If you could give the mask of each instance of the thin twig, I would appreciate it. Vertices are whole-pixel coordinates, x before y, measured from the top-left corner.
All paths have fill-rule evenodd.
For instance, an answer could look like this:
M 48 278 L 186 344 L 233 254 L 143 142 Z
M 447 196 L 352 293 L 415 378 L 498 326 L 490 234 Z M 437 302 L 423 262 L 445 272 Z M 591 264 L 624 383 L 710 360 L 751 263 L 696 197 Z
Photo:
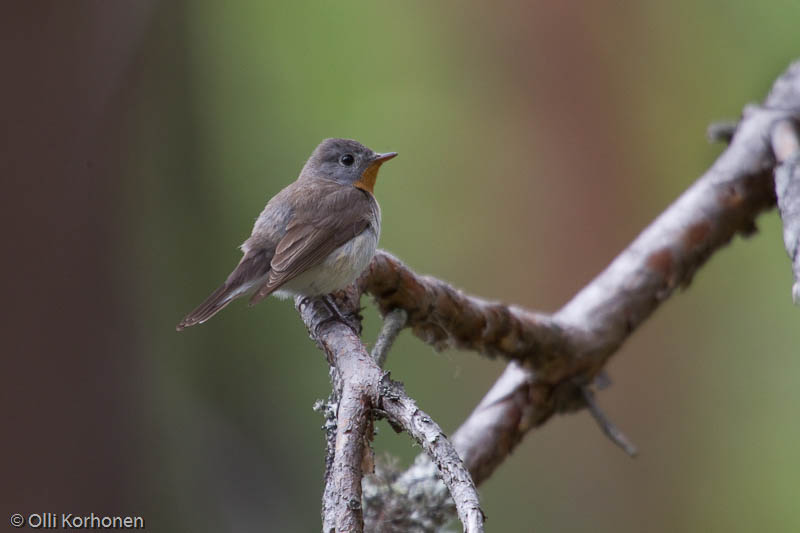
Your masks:
M 735 133 L 738 123 L 735 121 L 718 121 L 710 124 L 707 129 L 706 135 L 709 142 L 719 142 L 730 143 Z
M 467 469 L 451 443 L 436 422 L 428 415 L 417 407 L 415 401 L 408 396 L 400 385 L 385 378 L 382 405 L 383 409 L 391 419 L 419 443 L 436 466 L 454 501 L 457 513 L 464 527 L 464 533 L 483 533 L 484 515 L 480 507 L 477 489 Z
M 625 451 L 629 456 L 634 457 L 638 454 L 637 448 L 617 427 L 600 408 L 595 400 L 594 394 L 587 385 L 580 388 L 589 411 L 592 416 L 606 436 L 615 444 Z
M 393 344 L 400 332 L 406 325 L 408 316 L 406 310 L 397 308 L 391 311 L 385 315 L 383 325 L 380 333 L 371 353 L 372 357 L 380 367 L 384 367 L 386 359 Z

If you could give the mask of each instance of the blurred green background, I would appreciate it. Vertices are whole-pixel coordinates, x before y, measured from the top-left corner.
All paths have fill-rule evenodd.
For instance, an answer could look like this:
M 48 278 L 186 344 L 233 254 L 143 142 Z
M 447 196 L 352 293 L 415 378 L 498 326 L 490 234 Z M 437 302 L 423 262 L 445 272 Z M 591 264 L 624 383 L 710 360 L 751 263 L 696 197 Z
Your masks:
M 434 274 L 474 294 L 548 311 L 557 309 L 596 274 L 712 162 L 721 149 L 703 139 L 708 122 L 738 116 L 745 103 L 761 100 L 777 75 L 800 54 L 797 0 L 636 2 L 233 2 L 148 0 L 6 3 L 2 23 L 4 125 L 0 137 L 7 302 L 3 312 L 3 487 L 0 507 L 4 513 L 80 512 L 141 514 L 151 531 L 318 531 L 323 467 L 322 419 L 310 406 L 329 392 L 327 365 L 289 304 L 271 300 L 253 308 L 234 303 L 206 325 L 176 334 L 175 323 L 225 278 L 265 201 L 296 177 L 306 157 L 323 137 L 350 137 L 401 156 L 383 168 L 375 191 L 383 209 L 382 245 L 422 273 Z M 665 304 L 610 362 L 613 387 L 599 396 L 600 403 L 642 451 L 633 461 L 606 440 L 586 413 L 555 419 L 533 432 L 480 490 L 490 532 L 800 531 L 799 312 L 790 302 L 791 275 L 775 211 L 759 219 L 760 233 L 713 256 L 687 291 Z M 505 366 L 468 352 L 437 353 L 405 332 L 391 355 L 387 366 L 426 410 L 452 433 Z M 375 448 L 408 462 L 421 450 L 382 423 Z M 380 321 L 367 309 L 366 339 L 374 339 Z

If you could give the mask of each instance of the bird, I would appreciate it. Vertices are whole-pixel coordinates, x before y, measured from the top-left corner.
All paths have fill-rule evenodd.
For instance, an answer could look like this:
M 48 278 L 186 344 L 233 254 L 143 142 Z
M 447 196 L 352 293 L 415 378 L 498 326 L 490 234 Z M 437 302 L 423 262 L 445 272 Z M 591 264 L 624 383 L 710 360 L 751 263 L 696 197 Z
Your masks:
M 381 211 L 373 192 L 379 168 L 385 162 L 397 156 L 396 152 L 378 153 L 352 139 L 330 138 L 322 141 L 311 154 L 296 180 L 270 199 L 254 224 L 251 234 L 240 247 L 243 255 L 237 266 L 222 284 L 176 325 L 177 331 L 205 322 L 236 299 L 250 294 L 250 305 L 254 305 L 272 294 L 280 298 L 325 296 L 349 285 L 361 274 L 375 254 L 381 227 Z M 334 305 L 331 311 L 342 318 Z M 327 298 L 326 302 L 330 308 L 334 303 Z

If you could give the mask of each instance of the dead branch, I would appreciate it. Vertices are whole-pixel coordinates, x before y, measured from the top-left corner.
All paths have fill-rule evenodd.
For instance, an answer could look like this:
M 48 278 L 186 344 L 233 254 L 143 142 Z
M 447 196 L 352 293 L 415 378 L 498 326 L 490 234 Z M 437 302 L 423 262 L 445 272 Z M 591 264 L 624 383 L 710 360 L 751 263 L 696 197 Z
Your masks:
M 327 453 L 325 483 L 322 508 L 323 532 L 363 532 L 362 488 L 361 481 L 364 473 L 373 471 L 373 460 L 369 442 L 372 437 L 373 413 L 377 411 L 387 415 L 395 426 L 409 433 L 432 458 L 454 501 L 458 515 L 467 533 L 482 533 L 484 517 L 479 505 L 477 490 L 465 465 L 438 425 L 407 395 L 400 384 L 392 381 L 367 352 L 354 330 L 358 330 L 359 319 L 354 319 L 354 324 L 345 324 L 335 319 L 324 300 L 296 298 L 295 304 L 311 336 L 325 353 L 332 372 L 333 394 L 327 404 L 317 406 L 326 412 Z M 359 294 L 352 288 L 340 295 L 337 305 L 340 310 L 354 314 Z M 404 322 L 403 313 L 396 313 L 394 322 L 387 322 L 388 337 L 396 337 Z M 392 340 L 385 339 L 386 351 Z
M 328 457 L 323 505 L 324 531 L 363 531 L 362 475 L 372 467 L 370 442 L 374 413 L 383 413 L 421 443 L 427 453 L 391 482 L 387 493 L 367 484 L 371 496 L 363 501 L 380 509 L 368 509 L 368 530 L 392 531 L 393 523 L 402 524 L 402 531 L 431 531 L 446 520 L 453 501 L 466 531 L 482 531 L 482 518 L 474 485 L 488 478 L 529 430 L 546 422 L 553 414 L 569 412 L 589 406 L 603 429 L 613 440 L 630 449 L 629 444 L 597 406 L 588 387 L 600 375 L 608 359 L 643 321 L 679 287 L 686 287 L 709 256 L 736 236 L 754 233 L 757 214 L 775 205 L 777 185 L 787 249 L 797 271 L 800 200 L 797 133 L 793 126 L 800 117 L 800 61 L 779 77 L 762 107 L 748 106 L 736 128 L 718 127 L 714 136 L 730 140 L 730 145 L 708 171 L 633 241 L 608 267 L 555 314 L 548 315 L 472 297 L 435 278 L 416 274 L 387 252 L 378 252 L 359 282 L 340 295 L 339 309 L 355 314 L 361 292 L 370 292 L 384 315 L 402 309 L 415 335 L 439 349 L 455 346 L 510 360 L 509 366 L 449 442 L 440 429 L 371 358 L 358 338 L 360 318 L 347 325 L 332 319 L 327 307 L 319 300 L 295 302 L 308 329 L 329 360 L 334 392 L 325 409 L 336 423 L 328 422 Z M 375 352 L 383 360 L 404 320 L 389 318 Z M 769 177 L 778 162 L 775 182 Z M 392 518 L 388 526 L 375 521 Z
M 382 400 L 382 408 L 394 423 L 407 432 L 420 444 L 427 454 L 437 466 L 437 470 L 454 501 L 459 518 L 464 526 L 464 532 L 482 532 L 484 516 L 480 508 L 477 490 L 469 473 L 455 449 L 439 426 L 431 417 L 419 409 L 413 399 L 408 396 L 400 385 L 386 380 L 386 388 Z
M 372 425 L 371 410 L 377 404 L 379 396 L 378 389 L 384 374 L 374 363 L 351 327 L 333 318 L 330 310 L 321 299 L 304 300 L 298 298 L 295 304 L 312 337 L 324 352 L 331 367 L 337 418 L 333 439 L 328 439 L 328 453 L 322 509 L 323 532 L 363 532 L 363 519 L 361 497 L 361 481 L 363 474 L 363 465 L 371 452 L 366 441 L 372 437 Z M 355 310 L 352 299 L 346 307 L 340 304 L 339 308 L 346 312 Z
M 770 143 L 777 123 L 783 120 L 797 121 L 800 116 L 800 61 L 778 78 L 763 107 L 747 107 L 728 147 L 711 168 L 633 241 L 608 267 L 553 316 L 474 298 L 433 277 L 417 275 L 388 253 L 379 251 L 358 285 L 373 296 L 383 314 L 400 307 L 408 312 L 408 323 L 417 337 L 439 349 L 454 346 L 508 359 L 512 362 L 451 439 L 477 484 L 489 477 L 529 430 L 546 422 L 553 414 L 578 410 L 586 405 L 581 387 L 591 382 L 631 333 L 679 287 L 685 287 L 711 254 L 729 242 L 737 234 L 752 235 L 757 214 L 776 205 L 775 189 L 770 175 L 776 163 Z M 421 457 L 392 484 L 397 493 L 391 504 L 405 509 L 382 509 L 383 514 L 408 516 L 446 505 L 447 494 L 435 480 L 435 469 L 426 457 Z M 796 259 L 796 232 L 789 254 Z M 425 501 L 426 508 L 415 507 L 417 501 Z M 794 202 L 799 202 L 797 193 L 791 193 Z

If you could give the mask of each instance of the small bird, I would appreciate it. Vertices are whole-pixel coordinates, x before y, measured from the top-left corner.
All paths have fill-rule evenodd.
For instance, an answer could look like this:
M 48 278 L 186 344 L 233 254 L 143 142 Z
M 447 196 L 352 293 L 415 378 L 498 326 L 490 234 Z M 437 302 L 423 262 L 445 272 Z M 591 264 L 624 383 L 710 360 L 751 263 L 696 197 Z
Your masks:
M 396 156 L 397 152 L 377 153 L 354 140 L 332 138 L 323 140 L 310 156 L 296 181 L 287 186 L 271 199 L 255 222 L 251 235 L 241 246 L 243 257 L 224 283 L 176 326 L 177 331 L 205 322 L 239 296 L 251 294 L 250 305 L 255 304 L 272 294 L 284 298 L 300 295 L 306 297 L 327 295 L 352 283 L 369 263 L 375 252 L 380 233 L 381 219 L 379 206 L 373 194 L 378 171 L 383 163 Z

